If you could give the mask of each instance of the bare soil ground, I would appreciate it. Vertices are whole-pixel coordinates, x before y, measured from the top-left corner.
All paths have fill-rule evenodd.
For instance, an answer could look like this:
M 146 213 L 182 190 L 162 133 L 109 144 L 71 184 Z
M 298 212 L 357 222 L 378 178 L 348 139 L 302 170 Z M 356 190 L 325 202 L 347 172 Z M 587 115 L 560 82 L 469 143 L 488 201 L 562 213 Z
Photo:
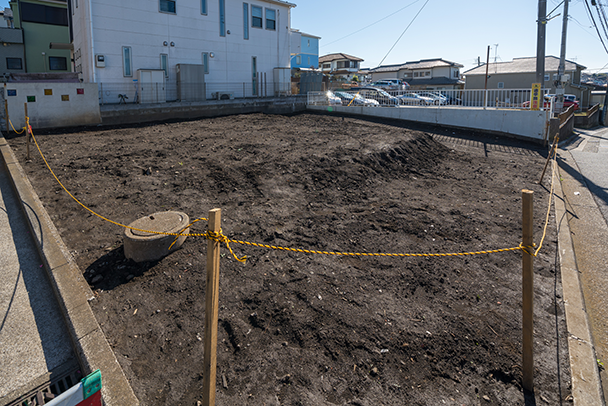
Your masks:
M 547 188 L 535 184 L 544 163 L 546 148 L 451 130 L 410 128 L 402 124 L 323 115 L 268 116 L 256 114 L 183 122 L 56 133 L 35 133 L 44 153 L 66 187 L 94 211 L 125 224 L 157 211 L 180 210 L 194 218 L 206 216 L 210 208 L 222 208 L 224 232 L 229 238 L 289 247 L 348 252 L 430 253 L 459 252 L 515 247 L 521 242 L 521 189 L 535 190 L 535 242 L 540 240 L 548 198 Z M 552 216 L 544 249 L 535 260 L 535 394 L 525 394 L 521 386 L 521 251 L 465 257 L 411 258 L 339 257 L 274 251 L 233 244 L 236 254 L 249 256 L 245 265 L 234 260 L 225 248 L 221 253 L 217 405 L 561 405 L 571 389 L 556 243 L 555 222 Z M 195 405 L 202 392 L 206 240 L 189 238 L 181 249 L 158 262 L 137 264 L 123 257 L 122 230 L 93 216 L 76 205 L 52 179 L 39 156 L 22 163 L 35 188 L 95 292 L 92 307 L 142 405 Z M 24 136 L 14 136 L 8 141 L 19 157 L 25 157 Z M 204 232 L 205 224 L 199 221 L 192 231 Z

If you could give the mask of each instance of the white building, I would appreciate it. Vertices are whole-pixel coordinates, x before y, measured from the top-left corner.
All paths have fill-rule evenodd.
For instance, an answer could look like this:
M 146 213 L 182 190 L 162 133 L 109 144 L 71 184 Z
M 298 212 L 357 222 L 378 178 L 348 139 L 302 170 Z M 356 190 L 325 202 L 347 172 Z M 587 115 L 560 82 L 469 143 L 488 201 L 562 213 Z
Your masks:
M 69 0 L 73 41 L 75 71 L 82 72 L 83 82 L 97 82 L 107 98 L 115 99 L 119 93 L 138 98 L 135 91 L 145 80 L 166 86 L 166 100 L 177 100 L 178 64 L 198 65 L 194 70 L 196 79 L 204 77 L 206 97 L 210 98 L 218 92 L 227 92 L 236 97 L 278 94 L 289 87 L 290 69 L 290 13 L 295 4 L 279 0 L 152 0 Z

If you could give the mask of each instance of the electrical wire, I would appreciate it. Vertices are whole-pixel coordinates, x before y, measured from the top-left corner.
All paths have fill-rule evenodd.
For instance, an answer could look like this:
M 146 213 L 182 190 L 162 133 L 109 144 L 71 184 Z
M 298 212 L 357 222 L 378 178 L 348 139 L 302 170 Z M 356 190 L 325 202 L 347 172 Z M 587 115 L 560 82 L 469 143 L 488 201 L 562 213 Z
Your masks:
M 607 48 L 605 43 L 598 28 L 594 18 L 592 14 L 591 9 L 588 3 L 588 0 L 584 0 L 584 2 L 586 6 L 590 17 L 594 27 L 595 27 L 596 30 L 599 38 L 606 52 L 607 54 L 608 52 L 608 48 Z
M 352 33 L 347 35 L 343 37 L 323 45 L 321 46 L 327 46 L 342 40 L 360 32 L 375 25 L 380 22 L 385 20 L 413 5 L 422 0 L 417 0 L 400 9 L 377 21 Z
M 384 61 L 392 51 L 397 44 L 398 43 L 409 28 L 428 3 L 431 0 L 426 0 L 425 4 L 422 7 L 414 17 L 407 27 L 405 29 L 397 40 L 378 65 L 379 66 L 381 66 Z

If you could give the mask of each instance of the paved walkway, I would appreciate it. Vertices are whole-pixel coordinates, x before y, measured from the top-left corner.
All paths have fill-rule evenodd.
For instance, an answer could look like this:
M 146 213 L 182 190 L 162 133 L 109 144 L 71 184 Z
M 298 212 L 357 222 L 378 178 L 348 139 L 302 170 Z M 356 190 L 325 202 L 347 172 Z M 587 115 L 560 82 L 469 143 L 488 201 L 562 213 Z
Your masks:
M 72 349 L 68 333 L 35 245 L 31 237 L 20 203 L 17 199 L 10 183 L 7 172 L 0 156 L 0 405 L 4 405 L 20 395 L 45 382 L 55 374 L 63 372 L 78 365 Z
M 560 173 L 569 226 L 578 270 L 597 358 L 608 368 L 608 273 L 608 128 L 603 127 L 593 130 L 577 130 L 579 136 L 576 141 L 560 149 L 558 154 L 560 162 Z M 608 399 L 608 371 L 604 370 L 600 372 L 605 399 Z

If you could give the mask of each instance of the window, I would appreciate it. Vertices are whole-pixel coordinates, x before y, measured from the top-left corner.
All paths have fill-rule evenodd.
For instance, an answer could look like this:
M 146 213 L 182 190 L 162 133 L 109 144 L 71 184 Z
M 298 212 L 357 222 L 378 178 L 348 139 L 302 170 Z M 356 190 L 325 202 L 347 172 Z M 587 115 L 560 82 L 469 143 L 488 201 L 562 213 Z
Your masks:
M 166 54 L 160 54 L 160 67 L 165 73 L 165 77 L 167 78 L 169 77 L 168 62 L 168 55 Z
M 132 62 L 131 51 L 131 47 L 122 47 L 123 65 L 123 76 L 127 77 L 131 77 L 132 75 Z
M 252 27 L 261 28 L 262 28 L 262 8 L 257 6 L 252 6 Z
M 545 74 L 544 77 L 544 81 L 550 81 L 550 74 Z
M 307 64 L 309 67 L 311 62 L 310 61 L 310 57 L 307 57 Z
M 424 74 L 425 77 L 429 77 L 431 76 L 431 72 L 429 71 L 425 71 Z
M 414 72 L 414 77 L 419 77 L 419 72 Z
M 65 57 L 54 57 L 50 56 L 49 59 L 49 69 L 52 70 L 67 70 L 67 58 Z
M 201 0 L 201 14 L 206 15 L 208 14 L 207 9 L 207 0 Z
M 244 32 L 243 30 L 244 39 L 247 40 L 249 39 L 249 7 L 248 3 L 243 3 L 243 24 Z
M 63 8 L 48 6 L 37 4 L 24 2 L 20 2 L 21 14 L 22 21 L 27 22 L 46 24 L 64 26 L 68 26 L 68 18 L 67 9 Z
M 225 17 L 225 0 L 219 0 L 219 16 L 220 32 L 220 36 L 224 37 L 226 36 Z
M 455 78 L 459 78 L 459 71 L 455 70 L 453 72 L 453 77 Z
M 268 9 L 266 9 L 266 29 L 271 30 L 276 30 L 276 10 Z
M 204 68 L 204 73 L 207 74 L 209 73 L 209 53 L 207 52 L 203 52 L 202 55 L 202 61 Z
M 498 82 L 497 87 L 497 88 L 502 89 L 504 88 L 504 82 Z
M 310 47 L 310 39 L 308 39 L 307 42 L 307 46 Z
M 20 58 L 15 58 L 7 57 L 6 59 L 6 63 L 7 69 L 17 70 L 21 70 L 22 68 L 22 59 Z
M 331 64 L 329 63 L 324 63 L 322 66 L 323 69 L 331 69 Z
M 160 11 L 163 12 L 174 14 L 176 14 L 176 1 L 172 0 L 160 0 Z

